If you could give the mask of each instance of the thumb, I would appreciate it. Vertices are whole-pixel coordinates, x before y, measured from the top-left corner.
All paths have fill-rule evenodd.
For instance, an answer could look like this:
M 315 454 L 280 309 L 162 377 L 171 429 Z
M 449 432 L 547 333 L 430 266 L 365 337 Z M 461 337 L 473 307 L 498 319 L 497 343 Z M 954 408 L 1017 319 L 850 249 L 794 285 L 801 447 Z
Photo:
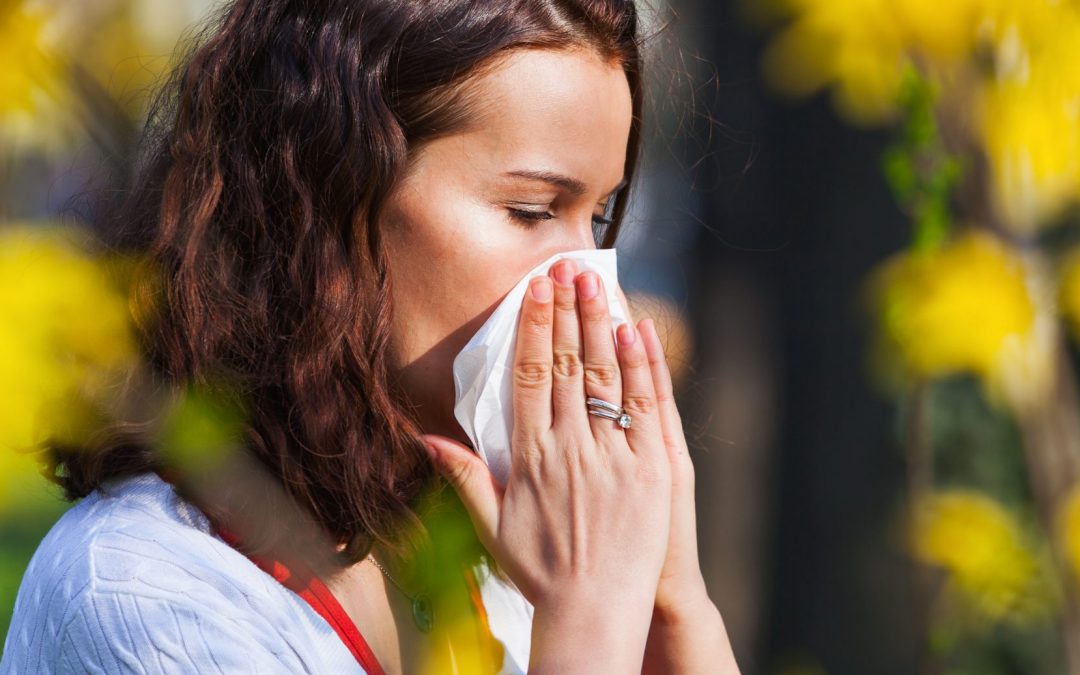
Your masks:
M 420 436 L 436 468 L 451 484 L 466 508 L 481 540 L 486 545 L 495 539 L 503 490 L 496 482 L 487 466 L 471 449 L 452 439 L 434 434 Z

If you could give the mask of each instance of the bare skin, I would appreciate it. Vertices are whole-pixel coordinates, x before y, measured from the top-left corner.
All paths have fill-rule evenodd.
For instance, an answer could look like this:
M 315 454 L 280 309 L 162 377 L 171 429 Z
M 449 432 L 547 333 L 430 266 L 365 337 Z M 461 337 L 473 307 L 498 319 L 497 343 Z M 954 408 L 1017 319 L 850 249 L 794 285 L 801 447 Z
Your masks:
M 513 466 L 507 488 L 498 489 L 453 419 L 452 359 L 523 274 L 556 252 L 593 247 L 592 222 L 621 183 L 631 119 L 630 91 L 621 68 L 589 51 L 521 50 L 510 54 L 475 83 L 480 117 L 470 128 L 422 146 L 389 202 L 380 225 L 390 254 L 395 312 L 392 340 L 395 371 L 417 407 L 433 462 L 457 490 L 485 547 L 536 607 L 530 671 L 561 672 L 737 672 L 720 615 L 707 595 L 698 564 L 693 497 L 693 475 L 663 353 L 651 321 L 619 327 L 617 350 L 599 278 L 563 262 L 532 282 L 523 304 L 516 360 Z M 425 638 L 413 626 L 403 598 L 370 563 L 360 563 L 327 582 L 389 673 L 413 672 Z M 630 431 L 584 413 L 586 394 L 623 403 L 635 418 Z

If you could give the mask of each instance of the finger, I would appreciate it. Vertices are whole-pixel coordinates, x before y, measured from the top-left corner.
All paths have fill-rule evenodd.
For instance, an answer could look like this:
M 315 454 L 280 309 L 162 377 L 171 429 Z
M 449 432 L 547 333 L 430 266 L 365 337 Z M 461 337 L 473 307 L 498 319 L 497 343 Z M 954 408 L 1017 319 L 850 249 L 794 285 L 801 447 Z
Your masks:
M 529 443 L 538 438 L 550 428 L 552 420 L 551 402 L 552 370 L 552 329 L 553 289 L 551 280 L 544 275 L 531 280 L 525 295 L 519 320 L 513 368 L 513 383 L 512 392 L 514 441 Z
M 481 542 L 487 547 L 495 541 L 503 492 L 482 460 L 467 447 L 449 438 L 429 434 L 421 437 L 436 469 L 445 477 L 455 490 L 469 514 Z
M 554 423 L 557 427 L 562 422 L 572 425 L 584 427 L 586 423 L 581 337 L 574 282 L 577 271 L 576 264 L 571 260 L 560 260 L 548 271 L 554 281 L 554 299 L 552 345 L 553 358 L 552 381 L 552 405 L 554 412 Z
M 681 418 L 675 402 L 672 381 L 663 346 L 652 319 L 645 319 L 639 323 L 639 333 L 642 337 L 652 376 L 660 421 L 663 429 L 665 444 L 670 448 L 681 445 L 685 447 Z
M 623 406 L 631 417 L 632 422 L 630 428 L 626 429 L 627 440 L 632 450 L 642 453 L 665 452 L 662 448 L 663 441 L 653 383 L 648 360 L 640 334 L 632 324 L 622 323 L 616 331 L 619 350 L 619 356 L 623 385 Z
M 622 397 L 622 383 L 612 328 L 612 322 L 602 281 L 595 272 L 584 272 L 577 277 L 575 284 L 577 290 L 582 333 L 585 395 L 602 399 L 618 405 Z M 606 419 L 590 415 L 589 420 L 595 433 L 612 434 L 619 430 Z

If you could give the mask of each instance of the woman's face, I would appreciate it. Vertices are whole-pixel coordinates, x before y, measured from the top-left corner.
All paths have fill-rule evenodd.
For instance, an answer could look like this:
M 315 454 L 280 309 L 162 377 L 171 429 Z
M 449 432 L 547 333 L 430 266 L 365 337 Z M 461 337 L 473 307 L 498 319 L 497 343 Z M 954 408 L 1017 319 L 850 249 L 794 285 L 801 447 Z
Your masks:
M 466 130 L 423 144 L 386 203 L 379 223 L 390 259 L 394 313 L 392 332 L 392 366 L 415 406 L 424 431 L 466 440 L 453 417 L 452 360 L 513 286 L 531 269 L 557 252 L 593 248 L 592 219 L 604 215 L 607 202 L 622 183 L 631 119 L 631 93 L 623 70 L 590 51 L 527 50 L 516 50 L 474 82 L 472 105 L 479 115 Z

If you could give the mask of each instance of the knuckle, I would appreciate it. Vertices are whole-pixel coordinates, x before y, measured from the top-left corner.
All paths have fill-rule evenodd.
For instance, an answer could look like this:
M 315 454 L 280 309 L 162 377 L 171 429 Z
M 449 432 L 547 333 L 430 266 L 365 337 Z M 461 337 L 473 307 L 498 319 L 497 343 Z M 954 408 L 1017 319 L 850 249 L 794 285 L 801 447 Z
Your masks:
M 572 290 L 569 292 L 555 292 L 554 306 L 557 311 L 566 312 L 576 312 L 576 299 Z
M 524 388 L 540 388 L 547 384 L 550 378 L 551 372 L 551 368 L 550 364 L 542 361 L 526 360 L 517 363 L 514 368 L 514 380 L 517 385 Z
M 460 462 L 448 468 L 446 475 L 447 480 L 453 485 L 460 486 L 467 484 L 472 476 L 473 468 L 471 462 Z
M 516 431 L 513 446 L 512 459 L 526 468 L 531 469 L 537 467 L 543 454 L 541 449 L 543 441 L 539 432 L 535 433 Z
M 611 319 L 606 307 L 600 302 L 599 297 L 588 301 L 583 301 L 580 310 L 583 322 L 592 325 L 607 329 L 610 329 L 611 323 Z
M 545 312 L 531 312 L 526 317 L 524 328 L 532 335 L 542 336 L 548 332 L 552 324 L 551 316 Z
M 619 370 L 614 364 L 608 363 L 590 363 L 585 365 L 585 380 L 587 384 L 601 388 L 607 388 L 614 387 L 619 382 Z
M 625 398 L 622 406 L 632 413 L 644 416 L 650 415 L 656 410 L 656 400 L 649 396 L 637 395 L 632 395 Z
M 556 376 L 567 378 L 578 377 L 582 371 L 582 363 L 581 358 L 577 352 L 572 350 L 559 350 L 554 355 L 554 372 Z
M 640 369 L 646 367 L 648 363 L 647 358 L 640 350 L 634 349 L 623 349 L 620 353 L 622 362 L 625 368 L 632 369 Z
M 657 402 L 662 405 L 674 402 L 674 397 L 672 389 L 667 386 L 657 387 L 656 394 Z

